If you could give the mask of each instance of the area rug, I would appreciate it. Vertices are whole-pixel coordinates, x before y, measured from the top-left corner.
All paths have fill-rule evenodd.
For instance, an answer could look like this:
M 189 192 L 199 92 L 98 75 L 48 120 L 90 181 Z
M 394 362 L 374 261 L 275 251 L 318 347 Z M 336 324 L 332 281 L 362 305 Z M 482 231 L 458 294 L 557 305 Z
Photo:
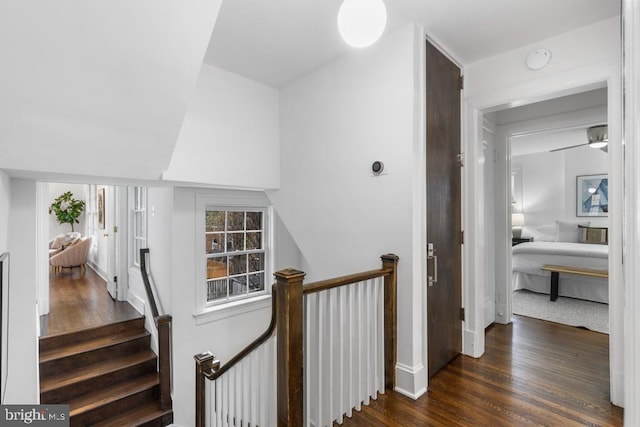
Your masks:
M 608 334 L 609 332 L 609 317 L 608 312 L 609 308 L 608 304 L 594 302 L 565 297 L 559 297 L 555 302 L 549 301 L 549 295 L 536 293 L 525 290 L 518 290 L 513 292 L 513 313 L 525 316 L 573 326 L 582 327 L 595 331 Z

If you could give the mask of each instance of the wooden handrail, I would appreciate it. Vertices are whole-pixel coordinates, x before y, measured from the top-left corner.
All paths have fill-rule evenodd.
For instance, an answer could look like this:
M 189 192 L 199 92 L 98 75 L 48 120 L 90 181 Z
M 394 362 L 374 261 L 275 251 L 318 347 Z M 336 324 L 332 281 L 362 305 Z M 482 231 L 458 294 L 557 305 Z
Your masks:
M 156 302 L 151 287 L 147 272 L 146 261 L 146 255 L 150 253 L 148 248 L 143 248 L 139 250 L 140 254 L 140 268 L 143 281 L 153 318 L 158 318 L 159 314 Z
M 158 369 L 160 384 L 160 403 L 163 410 L 172 409 L 171 388 L 171 331 L 172 317 L 169 315 L 159 315 L 157 305 L 151 287 L 146 266 L 146 257 L 149 253 L 149 248 L 144 248 L 140 250 L 140 270 L 148 300 L 153 317 L 158 333 Z
M 226 363 L 223 365 L 218 367 L 210 372 L 202 372 L 209 380 L 215 380 L 226 372 L 250 353 L 271 337 L 276 328 L 277 319 L 276 318 L 277 306 L 276 287 L 275 284 L 272 288 L 272 307 L 271 320 L 267 330 L 251 343 L 244 348 Z
M 356 283 L 378 277 L 388 276 L 393 273 L 393 269 L 389 267 L 390 268 L 385 268 L 358 273 L 344 276 L 336 278 L 319 281 L 303 285 L 303 293 L 306 295 L 338 287 Z

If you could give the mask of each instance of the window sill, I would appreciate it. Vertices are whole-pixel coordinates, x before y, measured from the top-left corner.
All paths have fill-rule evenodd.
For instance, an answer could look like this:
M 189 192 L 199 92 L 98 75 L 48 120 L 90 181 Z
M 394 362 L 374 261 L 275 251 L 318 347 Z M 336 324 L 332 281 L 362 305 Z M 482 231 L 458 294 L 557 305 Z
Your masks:
M 210 307 L 198 312 L 193 315 L 196 325 L 200 325 L 217 321 L 223 319 L 240 315 L 262 309 L 269 308 L 271 305 L 271 294 L 264 294 L 251 298 L 245 299 L 222 305 Z

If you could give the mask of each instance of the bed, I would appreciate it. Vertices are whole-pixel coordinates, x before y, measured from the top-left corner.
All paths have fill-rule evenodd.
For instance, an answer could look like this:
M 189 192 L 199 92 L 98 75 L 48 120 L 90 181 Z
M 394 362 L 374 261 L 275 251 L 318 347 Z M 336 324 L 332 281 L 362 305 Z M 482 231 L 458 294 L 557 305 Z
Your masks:
M 550 272 L 541 270 L 542 266 L 548 264 L 602 270 L 608 270 L 608 246 L 602 244 L 564 242 L 534 241 L 515 245 L 512 249 L 512 285 L 514 290 L 525 289 L 535 292 L 549 294 L 550 288 Z M 559 295 L 604 303 L 608 303 L 608 279 L 567 274 L 559 274 Z

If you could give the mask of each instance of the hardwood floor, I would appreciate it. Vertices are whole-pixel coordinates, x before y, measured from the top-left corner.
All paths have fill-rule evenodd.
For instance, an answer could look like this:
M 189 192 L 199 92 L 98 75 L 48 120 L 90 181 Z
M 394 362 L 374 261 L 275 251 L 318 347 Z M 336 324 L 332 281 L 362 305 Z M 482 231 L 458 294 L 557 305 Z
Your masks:
M 140 317 L 140 315 L 132 306 L 125 302 L 114 301 L 107 292 L 105 281 L 89 267 L 84 273 L 78 268 L 64 269 L 58 273 L 50 272 L 50 314 L 40 317 L 41 336 L 46 336 L 103 325 L 116 321 L 125 320 Z
M 461 355 L 431 379 L 428 392 L 416 401 L 389 390 L 360 412 L 355 412 L 352 419 L 345 418 L 343 426 L 523 426 L 531 425 L 548 426 L 578 426 L 582 425 L 623 426 L 623 410 L 609 403 L 608 335 L 525 317 L 514 316 L 513 325 L 495 325 L 486 330 L 486 354 L 480 360 Z

